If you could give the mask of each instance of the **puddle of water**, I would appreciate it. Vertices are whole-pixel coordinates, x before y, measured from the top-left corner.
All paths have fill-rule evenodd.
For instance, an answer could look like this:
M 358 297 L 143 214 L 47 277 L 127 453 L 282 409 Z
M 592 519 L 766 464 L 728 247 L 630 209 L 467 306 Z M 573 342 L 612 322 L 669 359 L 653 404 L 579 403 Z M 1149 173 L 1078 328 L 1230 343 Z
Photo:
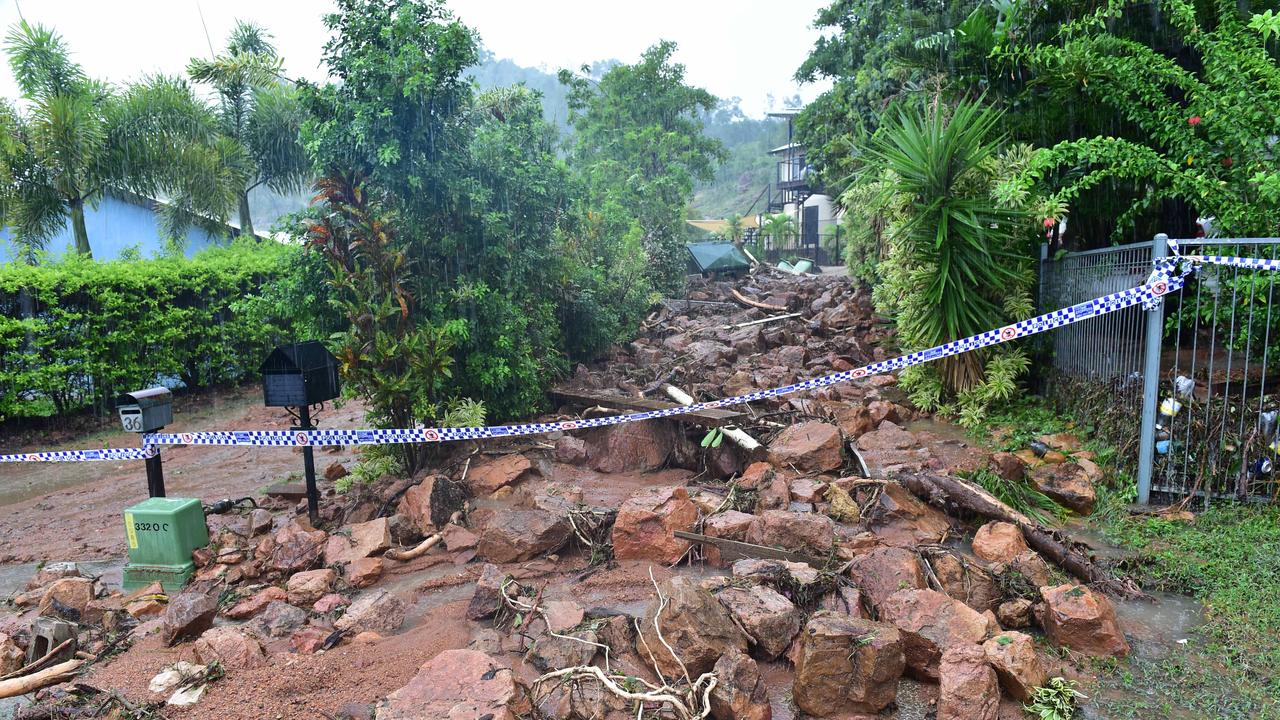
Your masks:
M 1133 559 L 1138 556 L 1136 552 L 1119 547 L 1109 542 L 1101 532 L 1079 520 L 1075 520 L 1060 529 L 1072 540 L 1086 545 L 1099 561 L 1106 563 L 1113 563 Z
M 794 674 L 788 662 L 759 662 L 758 667 L 768 690 L 773 720 L 794 720 L 797 712 L 791 699 L 791 691 L 794 680 Z
M 124 558 L 90 561 L 77 561 L 81 574 L 87 576 L 97 576 L 101 585 L 106 588 L 108 592 L 121 589 L 124 563 Z M 32 563 L 23 564 L 0 564 L 0 598 L 7 598 L 25 591 L 27 583 L 37 572 L 39 565 Z
M 385 577 L 377 587 L 407 600 L 409 604 L 403 628 L 411 628 L 417 625 L 434 610 L 446 604 L 471 598 L 475 591 L 475 581 L 470 581 L 422 590 L 423 585 L 438 578 L 454 576 L 465 570 L 465 566 L 459 566 L 449 560 L 417 571 Z
M 1151 594 L 1154 601 L 1138 600 L 1114 600 L 1117 617 L 1130 640 L 1135 655 L 1141 658 L 1157 659 L 1165 656 L 1176 647 L 1194 642 L 1192 636 L 1195 630 L 1205 623 L 1204 609 L 1198 602 L 1185 596 L 1167 593 L 1157 592 Z
M 951 423 L 939 420 L 931 416 L 927 416 L 906 423 L 904 429 L 913 433 L 926 433 L 937 440 L 958 442 L 967 445 L 974 445 L 973 441 L 962 427 Z
M 1200 644 L 1195 632 L 1205 621 L 1204 608 L 1195 600 L 1182 595 L 1154 592 L 1151 600 L 1113 600 L 1117 617 L 1130 642 L 1132 651 L 1116 672 L 1100 674 L 1098 685 L 1089 692 L 1093 697 L 1080 705 L 1080 717 L 1086 720 L 1113 720 L 1115 712 L 1130 713 L 1124 717 L 1145 717 L 1146 708 L 1163 707 L 1161 716 L 1173 720 L 1193 720 L 1202 716 L 1196 712 L 1178 707 L 1178 702 L 1168 702 L 1171 688 L 1163 684 L 1152 669 L 1164 663 L 1202 662 L 1196 656 Z

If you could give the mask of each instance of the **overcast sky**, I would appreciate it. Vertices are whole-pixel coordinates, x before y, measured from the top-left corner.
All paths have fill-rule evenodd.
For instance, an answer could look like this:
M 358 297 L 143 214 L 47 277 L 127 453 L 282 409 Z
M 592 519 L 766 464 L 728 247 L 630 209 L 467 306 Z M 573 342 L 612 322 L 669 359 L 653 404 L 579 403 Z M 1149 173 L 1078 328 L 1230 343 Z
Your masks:
M 448 4 L 463 21 L 478 31 L 488 50 L 526 66 L 555 69 L 611 58 L 633 63 L 645 48 L 664 38 L 679 43 L 677 60 L 687 65 L 689 81 L 723 98 L 740 97 L 748 115 L 763 114 L 770 94 L 778 102 L 798 92 L 807 102 L 826 86 L 797 86 L 790 77 L 811 49 L 818 33 L 810 27 L 814 16 L 830 0 L 792 0 L 780 3 L 757 0 L 653 0 L 623 3 L 600 0 L 449 0 Z M 181 73 L 190 57 L 210 55 L 205 25 L 216 49 L 221 47 L 235 19 L 252 19 L 272 32 L 291 76 L 322 80 L 323 72 L 318 66 L 326 34 L 320 17 L 333 7 L 329 0 L 0 0 L 0 20 L 7 29 L 22 17 L 56 28 L 91 75 L 119 83 L 149 72 Z M 17 91 L 6 64 L 0 75 L 0 94 L 12 98 Z

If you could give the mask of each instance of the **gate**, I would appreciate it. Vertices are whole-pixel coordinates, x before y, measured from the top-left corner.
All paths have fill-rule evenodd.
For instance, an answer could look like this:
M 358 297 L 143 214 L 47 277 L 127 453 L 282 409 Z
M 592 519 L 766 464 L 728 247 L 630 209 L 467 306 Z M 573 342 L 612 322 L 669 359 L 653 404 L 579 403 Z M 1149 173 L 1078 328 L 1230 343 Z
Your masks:
M 819 208 L 816 206 L 807 206 L 803 208 L 803 213 L 801 225 L 801 244 L 806 248 L 817 248 L 819 245 Z
M 1178 292 L 1165 296 L 1162 308 L 1150 312 L 1136 307 L 1054 330 L 1043 348 L 1051 357 L 1043 386 L 1047 398 L 1093 424 L 1097 433 L 1117 448 L 1121 466 L 1137 475 L 1140 502 L 1147 502 L 1152 491 L 1167 499 L 1193 496 L 1207 503 L 1213 499 L 1274 500 L 1277 494 L 1277 436 L 1280 381 L 1280 311 L 1273 311 L 1275 272 L 1205 265 Z M 1164 256 L 1166 239 L 1161 235 L 1152 241 L 1050 257 L 1042 248 L 1040 305 L 1045 312 L 1144 283 L 1155 259 Z M 1224 255 L 1275 259 L 1280 257 L 1280 239 L 1198 239 L 1177 241 L 1183 255 Z

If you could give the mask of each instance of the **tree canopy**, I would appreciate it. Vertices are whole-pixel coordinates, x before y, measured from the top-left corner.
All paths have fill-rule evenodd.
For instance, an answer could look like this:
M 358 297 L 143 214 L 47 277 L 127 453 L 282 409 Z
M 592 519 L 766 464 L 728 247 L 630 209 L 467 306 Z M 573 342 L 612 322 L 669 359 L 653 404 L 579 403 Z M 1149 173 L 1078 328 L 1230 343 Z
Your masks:
M 1013 140 L 1042 148 L 1028 171 L 1070 211 L 1070 242 L 1081 248 L 1123 239 L 1146 239 L 1156 232 L 1192 234 L 1196 216 L 1238 217 L 1250 203 L 1260 215 L 1234 226 L 1235 232 L 1270 233 L 1258 223 L 1269 211 L 1268 178 L 1256 164 L 1268 158 L 1256 144 L 1272 134 L 1266 126 L 1277 56 L 1264 36 L 1276 2 L 1223 3 L 1177 0 L 1143 4 L 1113 0 L 1031 3 L 1008 0 L 933 0 L 900 4 L 873 0 L 837 0 L 819 13 L 814 23 L 826 31 L 796 75 L 798 79 L 832 78 L 834 87 L 805 109 L 798 121 L 799 132 L 825 183 L 836 193 L 846 188 L 861 163 L 858 149 L 875 130 L 889 105 L 915 96 L 939 94 L 945 103 L 979 96 L 1004 111 L 1000 127 Z
M 29 261 L 70 218 L 78 253 L 90 255 L 91 247 L 84 220 L 84 208 L 112 190 L 170 199 L 163 212 L 162 223 L 170 237 L 177 237 L 177 227 L 192 217 L 220 221 L 234 200 L 234 188 L 243 183 L 236 147 L 219 136 L 214 117 L 181 79 L 156 75 L 121 91 L 90 78 L 70 57 L 68 47 L 54 31 L 24 21 L 11 30 L 6 40 L 6 51 L 27 108 L 6 107 L 0 112 L 5 138 L 0 159 L 4 187 L 0 189 L 0 212 Z
M 224 53 L 209 60 L 192 58 L 187 71 L 194 81 L 211 85 L 217 91 L 219 123 L 222 134 L 240 146 L 234 158 L 246 180 L 237 197 L 241 235 L 253 236 L 254 232 L 248 197 L 253 188 L 264 185 L 279 194 L 299 191 L 310 176 L 310 163 L 299 139 L 299 131 L 304 118 L 302 106 L 292 85 L 280 77 L 282 63 L 266 31 L 254 24 L 241 21 L 237 23 L 228 40 Z
M 697 180 L 711 180 L 716 162 L 725 157 L 721 142 L 703 134 L 702 114 L 715 109 L 716 99 L 706 90 L 685 85 L 685 66 L 670 61 L 677 45 L 666 40 L 646 50 L 638 64 L 611 67 L 597 82 L 588 77 L 590 66 L 581 67 L 582 76 L 561 70 L 561 81 L 569 86 L 570 122 L 575 131 L 571 143 L 571 158 L 584 177 L 589 199 L 598 208 L 617 208 L 636 224 L 651 262 L 651 278 L 657 287 L 669 290 L 680 285 L 685 261 L 683 246 L 685 206 Z

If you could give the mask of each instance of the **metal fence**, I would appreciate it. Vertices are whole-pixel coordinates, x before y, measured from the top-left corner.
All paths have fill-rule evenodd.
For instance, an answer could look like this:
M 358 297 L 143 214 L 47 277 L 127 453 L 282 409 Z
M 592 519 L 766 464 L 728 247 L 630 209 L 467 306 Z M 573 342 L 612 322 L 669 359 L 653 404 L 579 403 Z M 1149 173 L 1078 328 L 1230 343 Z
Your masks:
M 1274 500 L 1277 496 L 1277 410 L 1280 406 L 1280 309 L 1273 308 L 1276 273 L 1209 265 L 1193 275 L 1179 292 L 1166 296 L 1162 308 L 1150 312 L 1136 307 L 1053 331 L 1045 349 L 1052 355 L 1044 389 L 1047 396 L 1094 425 L 1098 432 L 1119 449 L 1118 458 L 1135 473 L 1143 503 L 1152 491 L 1164 499 L 1194 496 L 1208 503 L 1211 499 Z M 1154 258 L 1164 256 L 1164 237 L 1152 241 L 1048 258 L 1042 252 L 1040 305 L 1047 311 L 1141 284 L 1150 272 Z M 1280 239 L 1180 239 L 1181 253 L 1280 258 Z
M 1054 331 L 1048 339 L 1053 359 L 1053 371 L 1046 377 L 1050 394 L 1065 399 L 1075 397 L 1083 389 L 1097 388 L 1109 398 L 1109 410 L 1136 418 L 1141 409 L 1143 344 L 1146 318 L 1142 307 L 1131 307 L 1093 320 L 1069 325 Z M 1047 312 L 1079 303 L 1142 284 L 1151 271 L 1152 244 L 1147 242 L 1068 254 L 1049 259 L 1042 247 L 1040 306 Z

